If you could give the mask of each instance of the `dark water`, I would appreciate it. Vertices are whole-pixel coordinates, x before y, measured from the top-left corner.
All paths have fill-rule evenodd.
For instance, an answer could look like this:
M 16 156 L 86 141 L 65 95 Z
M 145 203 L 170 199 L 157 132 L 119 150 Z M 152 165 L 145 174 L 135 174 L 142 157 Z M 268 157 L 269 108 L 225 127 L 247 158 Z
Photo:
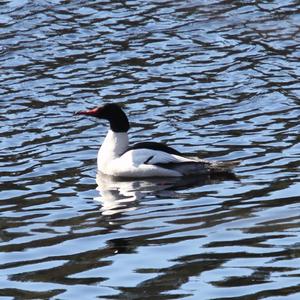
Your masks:
M 0 299 L 273 299 L 300 300 L 300 181 L 299 177 L 300 155 L 300 5 L 297 1 L 61 1 L 11 0 L 0 3 L 0 104 L 1 108 L 0 257 Z M 242 160 L 235 172 L 240 180 L 204 179 L 191 182 L 173 180 L 114 182 L 108 178 L 96 178 L 96 153 L 108 129 L 105 123 L 73 116 L 75 111 L 110 102 L 122 102 L 131 120 L 131 141 L 161 140 L 180 150 L 217 160 Z

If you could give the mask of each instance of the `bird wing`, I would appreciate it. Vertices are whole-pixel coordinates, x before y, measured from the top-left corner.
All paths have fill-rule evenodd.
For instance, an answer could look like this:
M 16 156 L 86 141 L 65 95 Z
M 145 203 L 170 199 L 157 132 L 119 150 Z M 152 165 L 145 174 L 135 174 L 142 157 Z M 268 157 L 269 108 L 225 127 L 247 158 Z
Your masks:
M 149 149 L 153 150 L 162 151 L 170 154 L 179 155 L 179 156 L 182 155 L 180 152 L 173 148 L 162 143 L 154 142 L 140 142 L 142 143 L 137 143 L 129 147 L 126 151 L 137 149 Z
M 131 165 L 138 166 L 142 164 L 151 165 L 158 165 L 163 164 L 176 163 L 195 162 L 194 160 L 177 155 L 168 153 L 166 152 L 157 150 L 141 148 L 142 149 L 136 149 L 130 150 L 124 153 L 121 157 L 121 159 L 131 163 L 133 164 Z

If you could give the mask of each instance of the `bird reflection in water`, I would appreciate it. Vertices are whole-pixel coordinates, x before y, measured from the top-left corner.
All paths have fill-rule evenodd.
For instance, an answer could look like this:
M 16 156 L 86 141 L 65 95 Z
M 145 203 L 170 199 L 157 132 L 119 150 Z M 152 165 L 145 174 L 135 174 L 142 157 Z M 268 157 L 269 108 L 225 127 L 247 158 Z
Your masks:
M 135 210 L 140 200 L 148 196 L 152 196 L 160 198 L 174 198 L 178 197 L 178 191 L 193 187 L 198 187 L 203 185 L 210 184 L 226 180 L 239 180 L 234 174 L 214 174 L 203 176 L 183 177 L 179 177 L 132 179 L 118 178 L 106 175 L 98 172 L 96 177 L 97 189 L 100 195 L 93 199 L 102 205 L 101 211 L 103 215 L 111 215 L 128 211 Z

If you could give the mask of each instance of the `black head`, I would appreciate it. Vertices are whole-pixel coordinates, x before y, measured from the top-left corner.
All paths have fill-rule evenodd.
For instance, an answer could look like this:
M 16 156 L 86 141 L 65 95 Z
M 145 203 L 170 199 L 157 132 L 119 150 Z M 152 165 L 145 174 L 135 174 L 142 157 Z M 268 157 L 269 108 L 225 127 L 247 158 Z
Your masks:
M 93 116 L 98 118 L 108 120 L 110 123 L 111 130 L 115 132 L 127 132 L 129 129 L 129 123 L 127 117 L 119 105 L 111 103 L 112 104 L 105 104 L 104 106 L 85 111 L 81 111 L 76 114 L 84 115 Z

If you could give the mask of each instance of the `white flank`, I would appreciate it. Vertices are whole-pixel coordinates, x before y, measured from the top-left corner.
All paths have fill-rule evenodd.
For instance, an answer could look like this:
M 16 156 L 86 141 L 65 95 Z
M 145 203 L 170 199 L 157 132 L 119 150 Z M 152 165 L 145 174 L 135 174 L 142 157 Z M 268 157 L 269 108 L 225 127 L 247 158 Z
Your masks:
M 190 159 L 160 151 L 149 149 L 136 149 L 125 152 L 128 147 L 128 134 L 124 132 L 120 133 L 109 130 L 107 135 L 98 153 L 97 166 L 98 164 L 98 170 L 104 174 L 122 177 L 153 177 L 157 176 L 166 177 L 178 177 L 183 175 L 180 172 L 173 170 L 160 167 L 155 164 L 162 163 L 173 163 L 196 162 Z

